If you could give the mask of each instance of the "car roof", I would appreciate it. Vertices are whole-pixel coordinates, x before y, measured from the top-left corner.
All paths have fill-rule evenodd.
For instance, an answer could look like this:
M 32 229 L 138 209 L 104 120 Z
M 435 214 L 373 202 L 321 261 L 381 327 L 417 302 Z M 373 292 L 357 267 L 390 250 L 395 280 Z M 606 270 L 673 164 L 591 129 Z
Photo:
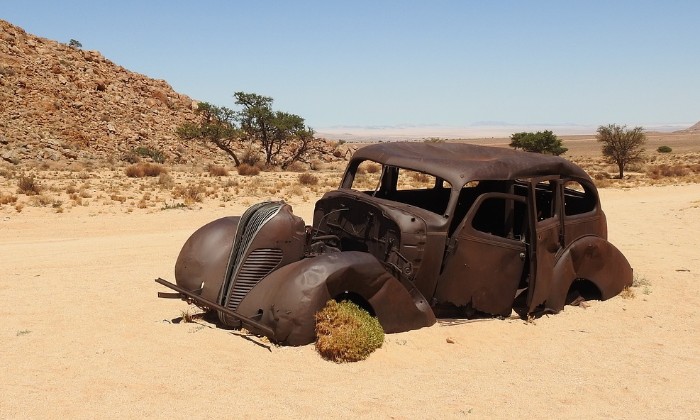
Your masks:
M 561 157 L 536 153 L 512 150 L 506 148 L 459 143 L 393 142 L 386 142 L 367 146 L 357 149 L 351 160 L 354 162 L 369 159 L 386 165 L 406 168 L 431 174 L 446 180 L 454 186 L 462 186 L 469 181 L 482 180 L 507 180 L 524 179 L 541 176 L 555 175 L 568 176 L 590 180 L 585 171 L 575 164 Z

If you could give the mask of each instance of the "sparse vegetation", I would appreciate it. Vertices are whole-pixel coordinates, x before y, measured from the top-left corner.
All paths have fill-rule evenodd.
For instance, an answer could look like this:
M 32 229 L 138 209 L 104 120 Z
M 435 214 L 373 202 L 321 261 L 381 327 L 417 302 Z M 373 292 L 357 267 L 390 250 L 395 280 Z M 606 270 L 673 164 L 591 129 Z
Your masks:
M 635 293 L 633 289 L 629 287 L 625 287 L 620 293 L 620 297 L 624 299 L 632 299 L 636 297 Z
M 345 301 L 339 303 L 334 300 L 330 300 L 323 309 L 316 314 L 316 330 L 317 338 L 315 346 L 320 355 L 325 359 L 337 362 L 353 362 L 366 359 L 371 353 L 382 346 L 384 339 L 384 332 L 378 320 L 353 302 Z
M 299 184 L 308 186 L 311 185 L 317 185 L 318 183 L 318 177 L 310 173 L 303 173 L 299 174 L 298 179 Z
M 607 158 L 612 163 L 616 164 L 618 168 L 618 178 L 623 179 L 624 175 L 624 171 L 630 164 L 643 161 L 644 151 L 644 145 L 646 141 L 646 136 L 642 127 L 636 127 L 629 131 L 625 126 L 610 124 L 606 126 L 599 126 L 597 132 L 597 141 L 603 144 L 602 149 L 603 156 Z
M 22 194 L 29 195 L 38 195 L 42 189 L 39 183 L 35 179 L 34 177 L 30 176 L 21 176 L 18 181 L 17 186 L 17 192 Z
M 68 43 L 68 46 L 72 48 L 79 49 L 83 47 L 82 43 L 79 41 L 74 39 L 70 39 Z
M 156 164 L 146 163 L 140 162 L 142 163 L 133 164 L 126 168 L 125 172 L 127 176 L 132 178 L 153 177 L 159 176 L 162 174 L 167 173 L 167 171 L 163 166 Z
M 672 148 L 668 146 L 664 145 L 657 147 L 657 152 L 662 153 L 670 153 L 672 152 Z
M 141 146 L 134 149 L 134 153 L 139 156 L 152 159 L 155 163 L 159 163 L 161 164 L 165 162 L 165 156 L 163 152 L 159 150 L 149 147 Z
M 212 176 L 220 177 L 224 176 L 228 176 L 229 174 L 228 170 L 226 168 L 222 166 L 212 165 L 208 165 L 207 168 L 208 173 Z
M 259 174 L 260 172 L 259 168 L 255 166 L 247 165 L 249 164 L 242 163 L 237 167 L 237 171 L 239 175 L 246 176 L 254 176 Z
M 565 153 L 568 149 L 563 147 L 562 140 L 557 137 L 552 131 L 547 130 L 545 131 L 539 131 L 535 133 L 531 132 L 521 132 L 512 134 L 511 137 L 510 147 L 530 152 L 546 154 L 551 154 L 557 156 Z

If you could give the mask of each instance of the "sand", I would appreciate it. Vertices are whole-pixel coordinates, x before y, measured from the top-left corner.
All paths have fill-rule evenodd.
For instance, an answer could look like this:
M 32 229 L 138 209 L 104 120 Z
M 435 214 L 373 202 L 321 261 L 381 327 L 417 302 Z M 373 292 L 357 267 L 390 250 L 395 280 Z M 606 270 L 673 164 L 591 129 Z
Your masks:
M 217 217 L 240 213 L 244 207 L 206 207 L 196 210 L 172 210 L 143 213 L 90 214 L 77 208 L 63 215 L 29 207 L 19 214 L 0 214 L 0 418 L 305 418 L 336 417 L 387 418 L 502 418 L 555 416 L 559 418 L 700 418 L 700 254 L 697 250 L 700 214 L 700 185 L 692 185 L 600 190 L 612 241 L 629 259 L 642 286 L 633 288 L 635 297 L 590 302 L 588 307 L 568 307 L 560 314 L 542 317 L 531 324 L 519 319 L 442 322 L 430 328 L 387 336 L 384 345 L 364 362 L 340 365 L 322 360 L 311 346 L 280 348 L 200 320 L 195 323 L 172 323 L 187 306 L 183 301 L 156 299 L 157 291 L 168 291 L 152 280 L 157 277 L 174 278 L 173 266 L 181 245 L 194 230 Z M 310 222 L 312 204 L 296 206 L 294 211 Z

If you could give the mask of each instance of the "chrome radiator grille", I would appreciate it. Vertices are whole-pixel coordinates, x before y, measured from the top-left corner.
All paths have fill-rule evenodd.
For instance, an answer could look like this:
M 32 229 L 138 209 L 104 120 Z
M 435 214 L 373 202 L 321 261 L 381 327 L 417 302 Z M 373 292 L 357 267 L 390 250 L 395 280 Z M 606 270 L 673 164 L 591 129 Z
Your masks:
M 248 209 L 241 218 L 227 269 L 227 277 L 224 282 L 220 297 L 220 304 L 234 311 L 249 291 L 282 260 L 282 252 L 278 249 L 260 249 L 252 251 L 246 261 L 243 260 L 253 240 L 263 226 L 273 217 L 277 214 L 284 204 L 280 202 L 268 202 L 257 204 Z
M 236 277 L 234 286 L 231 290 L 226 306 L 229 309 L 235 310 L 246 295 L 259 281 L 270 273 L 282 260 L 282 250 L 275 248 L 262 248 L 257 249 L 250 253 L 240 268 Z

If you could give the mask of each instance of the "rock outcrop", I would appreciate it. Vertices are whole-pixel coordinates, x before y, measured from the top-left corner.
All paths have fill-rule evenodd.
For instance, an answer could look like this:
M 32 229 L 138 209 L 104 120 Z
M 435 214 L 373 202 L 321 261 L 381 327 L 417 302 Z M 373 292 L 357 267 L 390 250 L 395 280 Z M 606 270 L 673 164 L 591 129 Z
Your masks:
M 110 61 L 96 51 L 81 50 L 50 40 L 34 36 L 5 21 L 0 20 L 0 159 L 15 163 L 40 160 L 64 161 L 88 160 L 110 162 L 139 147 L 161 150 L 167 159 L 174 162 L 193 162 L 204 155 L 222 160 L 226 159 L 213 149 L 196 142 L 181 142 L 175 135 L 175 128 L 184 122 L 195 120 L 196 102 L 187 96 L 176 92 L 164 80 L 155 80 L 128 70 Z

